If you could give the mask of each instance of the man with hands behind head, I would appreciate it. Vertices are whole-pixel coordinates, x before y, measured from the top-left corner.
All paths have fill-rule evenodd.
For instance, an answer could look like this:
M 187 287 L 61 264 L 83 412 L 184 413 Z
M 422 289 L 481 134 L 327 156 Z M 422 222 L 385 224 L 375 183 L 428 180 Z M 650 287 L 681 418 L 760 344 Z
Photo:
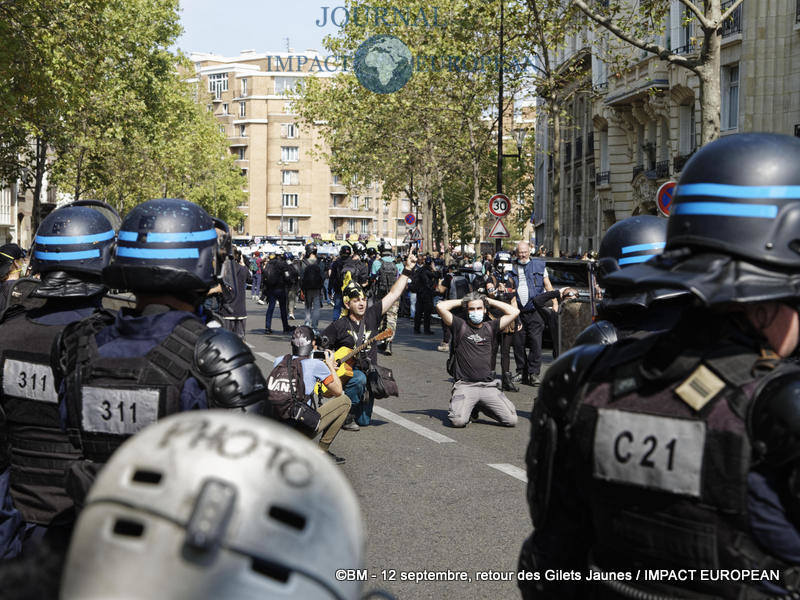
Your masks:
M 454 427 L 466 427 L 474 408 L 480 408 L 492 418 L 509 427 L 517 424 L 516 408 L 500 389 L 500 380 L 494 378 L 492 356 L 499 332 L 507 327 L 520 313 L 516 306 L 489 298 L 475 291 L 458 300 L 445 300 L 436 305 L 436 309 L 445 325 L 452 327 L 452 339 L 454 362 L 452 372 L 454 383 L 451 395 L 449 418 Z M 501 318 L 483 322 L 489 306 L 502 312 Z M 467 322 L 450 312 L 460 304 L 468 314 Z

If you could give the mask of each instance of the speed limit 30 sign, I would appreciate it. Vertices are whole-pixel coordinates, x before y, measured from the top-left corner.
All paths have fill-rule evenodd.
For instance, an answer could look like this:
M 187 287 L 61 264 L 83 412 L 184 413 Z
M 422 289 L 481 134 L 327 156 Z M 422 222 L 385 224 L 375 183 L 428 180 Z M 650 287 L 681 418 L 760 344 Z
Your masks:
M 489 212 L 496 217 L 504 217 L 510 212 L 511 204 L 507 196 L 499 193 L 492 196 L 489 201 Z

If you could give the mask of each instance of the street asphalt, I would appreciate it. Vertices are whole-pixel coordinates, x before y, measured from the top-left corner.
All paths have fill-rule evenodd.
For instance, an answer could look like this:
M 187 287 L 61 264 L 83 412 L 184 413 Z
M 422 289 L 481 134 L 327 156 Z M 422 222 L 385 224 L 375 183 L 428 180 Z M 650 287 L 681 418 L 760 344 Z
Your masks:
M 383 590 L 402 600 L 437 598 L 484 599 L 520 598 L 516 585 L 517 552 L 532 528 L 525 496 L 525 453 L 530 433 L 530 413 L 537 388 L 520 385 L 520 392 L 507 394 L 518 410 L 519 425 L 508 429 L 484 417 L 460 430 L 449 426 L 447 416 L 451 383 L 445 368 L 447 353 L 435 351 L 442 338 L 440 321 L 434 320 L 435 335 L 413 335 L 411 320 L 400 318 L 391 358 L 379 353 L 379 364 L 393 368 L 401 396 L 377 401 L 372 423 L 356 432 L 340 431 L 330 450 L 347 461 L 341 467 L 359 497 L 367 531 L 364 591 Z M 247 338 L 265 375 L 271 371 L 271 358 L 289 352 L 289 335 L 282 334 L 277 305 L 272 326 L 275 334 L 264 335 L 265 307 L 248 299 Z M 304 311 L 300 303 L 290 326 L 302 324 Z M 324 307 L 320 330 L 329 324 L 332 309 Z M 413 581 L 423 577 L 447 578 L 451 581 Z M 550 349 L 545 349 L 545 364 L 551 363 Z

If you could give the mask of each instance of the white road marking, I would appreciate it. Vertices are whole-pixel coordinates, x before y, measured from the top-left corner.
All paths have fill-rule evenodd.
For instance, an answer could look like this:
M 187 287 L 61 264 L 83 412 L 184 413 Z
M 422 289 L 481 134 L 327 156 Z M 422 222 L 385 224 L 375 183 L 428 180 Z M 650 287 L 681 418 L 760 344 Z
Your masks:
M 527 475 L 525 470 L 510 464 L 501 463 L 503 464 L 488 464 L 487 466 L 493 468 L 522 481 L 527 483 Z
M 253 348 L 255 347 L 254 345 L 250 343 L 245 341 L 245 343 L 249 348 Z
M 434 431 L 398 415 L 386 409 L 374 405 L 373 413 L 412 431 L 437 443 L 446 443 L 450 442 L 455 443 L 455 440 Z
M 262 357 L 271 362 L 275 362 L 274 361 L 276 357 L 266 352 L 258 352 L 254 353 Z

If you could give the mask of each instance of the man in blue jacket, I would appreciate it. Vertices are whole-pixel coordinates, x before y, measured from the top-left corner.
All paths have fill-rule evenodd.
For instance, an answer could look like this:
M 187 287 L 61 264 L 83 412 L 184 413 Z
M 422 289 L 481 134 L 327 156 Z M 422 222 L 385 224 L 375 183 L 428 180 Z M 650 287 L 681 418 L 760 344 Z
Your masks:
M 517 305 L 520 309 L 520 319 L 522 327 L 514 341 L 514 348 L 517 371 L 516 379 L 527 385 L 539 385 L 540 381 L 542 335 L 544 328 L 544 320 L 534 302 L 534 297 L 547 291 L 554 291 L 547 273 L 544 260 L 530 259 L 530 244 L 526 241 L 520 241 L 517 246 L 517 258 L 510 273 L 516 292 Z M 557 310 L 557 301 L 553 299 L 553 308 Z M 526 356 L 526 347 L 530 347 Z

